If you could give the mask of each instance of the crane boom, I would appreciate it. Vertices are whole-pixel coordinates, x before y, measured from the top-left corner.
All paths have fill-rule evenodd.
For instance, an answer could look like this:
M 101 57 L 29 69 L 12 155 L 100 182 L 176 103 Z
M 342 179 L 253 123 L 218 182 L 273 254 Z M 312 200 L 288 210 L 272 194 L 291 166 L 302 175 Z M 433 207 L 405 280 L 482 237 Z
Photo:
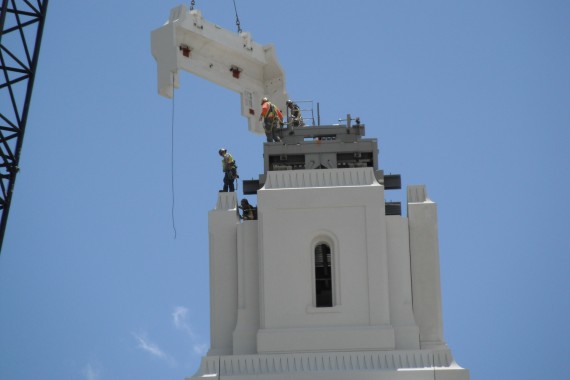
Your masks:
M 241 100 L 241 114 L 248 119 L 248 128 L 251 132 L 261 134 L 265 132 L 259 122 L 260 106 L 261 99 L 266 96 L 283 110 L 287 99 L 285 84 L 285 74 L 278 61 L 273 44 L 261 45 L 253 41 L 249 32 L 233 33 L 205 20 L 199 10 L 188 11 L 185 5 L 181 5 L 171 10 L 169 20 L 161 27 L 151 32 L 151 47 L 153 56 L 157 62 L 158 76 L 158 94 L 172 99 L 174 88 L 179 88 L 179 70 L 182 69 L 240 94 Z

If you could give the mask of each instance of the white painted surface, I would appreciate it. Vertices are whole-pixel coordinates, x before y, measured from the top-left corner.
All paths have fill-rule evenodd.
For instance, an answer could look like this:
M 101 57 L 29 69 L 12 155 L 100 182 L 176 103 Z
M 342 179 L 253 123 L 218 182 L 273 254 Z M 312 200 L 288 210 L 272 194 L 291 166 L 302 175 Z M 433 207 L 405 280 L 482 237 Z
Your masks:
M 269 172 L 266 182 L 269 188 L 258 191 L 258 211 L 263 229 L 259 237 L 261 261 L 260 282 L 263 292 L 260 302 L 261 312 L 261 329 L 258 334 L 258 352 L 293 352 L 312 350 L 350 350 L 393 349 L 395 345 L 393 328 L 390 324 L 386 236 L 383 188 L 375 181 L 372 169 L 333 169 L 329 170 L 316 170 Z M 335 305 L 341 308 L 339 312 L 330 312 L 325 308 L 316 309 L 313 292 L 314 274 L 313 268 L 314 246 L 320 240 L 330 241 L 334 265 Z M 344 186 L 338 185 L 340 178 Z
M 238 300 L 237 321 L 235 329 L 233 332 L 233 352 L 235 355 L 250 354 L 255 354 L 257 350 L 256 338 L 259 327 L 259 268 L 257 244 L 257 237 L 258 221 L 245 221 L 237 226 L 238 238 L 238 260 L 237 264 L 238 272 Z
M 419 349 L 419 330 L 416 324 L 413 312 L 412 301 L 411 279 L 410 266 L 409 243 L 408 223 L 406 218 L 399 216 L 387 216 L 386 218 L 388 253 L 388 268 L 390 303 L 390 321 L 395 330 L 396 342 L 396 349 L 400 350 Z
M 257 379 L 414 379 L 469 380 L 469 372 L 456 364 L 443 339 L 437 234 L 436 205 L 428 199 L 423 185 L 408 190 L 408 217 L 384 215 L 384 188 L 377 183 L 371 168 L 268 172 L 265 187 L 258 192 L 258 221 L 238 222 L 235 213 L 235 194 L 220 192 L 216 210 L 208 215 L 211 241 L 212 288 L 212 347 L 194 378 L 221 376 L 236 380 Z M 315 307 L 313 248 L 320 242 L 326 242 L 332 249 L 334 307 Z
M 453 361 L 450 351 L 446 349 L 440 350 L 378 351 L 356 352 L 328 352 L 266 355 L 239 355 L 216 357 L 205 357 L 202 361 L 200 368 L 193 378 L 204 378 L 215 377 L 237 379 L 241 380 L 262 379 L 283 380 L 287 379 L 304 380 L 320 379 L 335 380 L 360 379 L 365 380 L 431 380 L 435 378 L 439 380 L 469 380 L 469 374 L 467 370 L 461 368 Z
M 412 200 L 408 204 L 408 222 L 409 226 L 412 282 L 414 305 L 414 311 L 417 323 L 420 329 L 420 340 L 421 348 L 444 347 L 442 316 L 439 253 L 437 218 L 437 205 L 428 198 L 424 186 L 409 186 L 408 191 L 408 198 Z
M 225 192 L 218 195 L 217 208 L 209 213 L 208 219 L 209 223 L 210 267 L 210 312 L 211 346 L 208 355 L 229 355 L 233 353 L 232 333 L 236 323 L 237 313 L 237 236 L 236 228 L 238 222 L 236 193 Z

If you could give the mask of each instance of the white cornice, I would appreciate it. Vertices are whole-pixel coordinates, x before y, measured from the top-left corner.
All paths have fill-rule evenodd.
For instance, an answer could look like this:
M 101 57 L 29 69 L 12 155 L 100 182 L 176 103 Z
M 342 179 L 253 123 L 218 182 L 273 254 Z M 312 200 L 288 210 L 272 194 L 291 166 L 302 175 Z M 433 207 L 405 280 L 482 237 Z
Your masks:
M 368 167 L 364 168 L 336 169 L 300 170 L 269 171 L 263 189 L 268 190 L 290 188 L 330 187 L 359 186 L 380 185 L 376 179 L 372 168 Z

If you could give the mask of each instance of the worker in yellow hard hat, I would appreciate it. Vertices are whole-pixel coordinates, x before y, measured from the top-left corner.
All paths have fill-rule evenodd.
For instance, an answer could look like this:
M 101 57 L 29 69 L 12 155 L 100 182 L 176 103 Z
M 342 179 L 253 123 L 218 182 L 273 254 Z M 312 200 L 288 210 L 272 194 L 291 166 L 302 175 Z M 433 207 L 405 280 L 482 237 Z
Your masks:
M 222 167 L 224 174 L 223 183 L 224 183 L 222 192 L 235 192 L 234 181 L 239 177 L 237 173 L 237 166 L 235 161 L 233 157 L 225 148 L 221 148 L 218 153 L 222 158 Z

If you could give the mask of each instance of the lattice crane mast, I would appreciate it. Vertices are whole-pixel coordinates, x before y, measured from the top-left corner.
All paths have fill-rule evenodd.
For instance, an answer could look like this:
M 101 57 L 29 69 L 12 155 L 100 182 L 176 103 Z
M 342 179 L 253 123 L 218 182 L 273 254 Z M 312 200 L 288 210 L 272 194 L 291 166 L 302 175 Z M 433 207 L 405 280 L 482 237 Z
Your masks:
M 48 0 L 1 0 L 0 19 L 0 68 L 1 72 L 0 83 L 0 210 L 1 214 L 0 225 L 0 252 L 2 247 L 16 176 L 19 170 L 19 161 L 28 114 L 40 48 L 47 9 Z

